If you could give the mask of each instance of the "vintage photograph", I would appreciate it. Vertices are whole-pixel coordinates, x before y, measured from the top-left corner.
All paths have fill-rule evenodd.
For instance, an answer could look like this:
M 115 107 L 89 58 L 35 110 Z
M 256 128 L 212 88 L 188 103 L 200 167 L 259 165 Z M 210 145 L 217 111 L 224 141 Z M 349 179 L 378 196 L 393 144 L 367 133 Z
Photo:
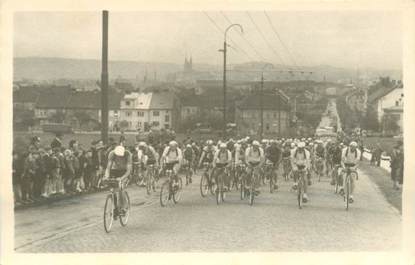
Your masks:
M 403 14 L 396 10 L 223 10 L 188 11 L 122 11 L 100 10 L 83 12 L 23 11 L 13 13 L 13 127 L 12 177 L 14 205 L 14 251 L 21 253 L 267 252 L 394 252 L 402 249 L 402 191 L 404 178 L 403 115 L 405 93 L 403 79 Z

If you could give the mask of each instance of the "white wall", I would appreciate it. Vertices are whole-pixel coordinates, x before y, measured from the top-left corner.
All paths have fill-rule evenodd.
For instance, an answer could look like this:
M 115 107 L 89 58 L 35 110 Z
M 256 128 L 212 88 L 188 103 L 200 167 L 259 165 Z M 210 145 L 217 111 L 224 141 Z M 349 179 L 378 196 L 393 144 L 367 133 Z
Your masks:
M 403 93 L 403 88 L 397 88 L 390 92 L 390 93 L 379 99 L 378 104 L 377 115 L 378 113 L 378 120 L 380 123 L 384 113 L 383 109 L 395 106 L 395 101 L 399 100 L 404 92 Z

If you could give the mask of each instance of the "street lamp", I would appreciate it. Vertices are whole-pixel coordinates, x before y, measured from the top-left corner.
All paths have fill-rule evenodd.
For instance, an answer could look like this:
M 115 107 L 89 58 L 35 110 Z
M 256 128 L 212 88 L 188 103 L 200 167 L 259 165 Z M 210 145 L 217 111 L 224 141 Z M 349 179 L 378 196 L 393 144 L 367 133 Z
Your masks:
M 240 28 L 241 33 L 243 33 L 243 29 L 241 25 L 239 24 L 230 24 L 226 29 L 224 33 L 224 43 L 223 50 L 218 50 L 222 52 L 223 52 L 224 56 L 223 76 L 223 114 L 224 124 L 223 131 L 224 139 L 226 136 L 226 92 L 227 94 L 226 87 L 226 64 L 227 44 L 227 34 L 228 30 L 235 26 Z
M 264 78 L 263 74 L 264 70 L 267 66 L 272 66 L 269 68 L 273 68 L 273 64 L 269 63 L 265 63 L 261 70 L 261 83 L 260 100 L 260 138 L 262 141 L 263 135 L 263 99 L 263 92 Z

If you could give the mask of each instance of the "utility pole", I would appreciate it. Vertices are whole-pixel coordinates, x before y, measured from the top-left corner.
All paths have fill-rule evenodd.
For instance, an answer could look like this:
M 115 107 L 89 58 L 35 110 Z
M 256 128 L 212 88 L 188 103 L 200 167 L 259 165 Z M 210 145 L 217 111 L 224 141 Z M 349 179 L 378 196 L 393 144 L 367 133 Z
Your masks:
M 226 138 L 226 126 L 227 122 L 226 111 L 227 104 L 226 103 L 227 97 L 226 76 L 226 55 L 227 51 L 226 34 L 225 37 L 223 51 L 224 56 L 223 61 L 223 124 L 223 138 Z
M 108 143 L 108 11 L 104 10 L 102 13 L 102 62 L 101 85 L 101 137 L 105 145 Z
M 279 90 L 277 90 L 278 107 L 278 136 L 281 137 L 281 96 L 279 92 Z
M 223 62 L 224 63 L 223 70 L 223 123 L 224 121 L 223 128 L 223 137 L 226 138 L 226 134 L 227 116 L 226 118 L 227 105 L 226 101 L 227 97 L 226 76 L 226 65 L 227 45 L 227 33 L 229 29 L 235 26 L 239 27 L 241 31 L 241 33 L 243 33 L 243 29 L 241 25 L 239 24 L 231 24 L 231 25 L 227 27 L 224 33 L 224 43 L 223 50 L 218 50 L 223 53 L 224 57 Z
M 260 99 L 260 131 L 260 138 L 262 141 L 263 137 L 263 127 L 264 123 L 263 116 L 263 89 L 264 81 L 263 72 L 261 75 L 261 82 Z

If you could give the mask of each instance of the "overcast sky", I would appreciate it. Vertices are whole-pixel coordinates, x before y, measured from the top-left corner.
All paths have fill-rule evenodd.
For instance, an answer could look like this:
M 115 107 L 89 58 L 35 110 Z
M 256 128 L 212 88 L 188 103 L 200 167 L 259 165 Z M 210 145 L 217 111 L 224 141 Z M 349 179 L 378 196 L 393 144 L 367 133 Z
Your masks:
M 272 24 L 282 40 L 283 45 L 279 40 L 264 12 L 229 12 L 201 12 L 109 12 L 109 60 L 126 60 L 182 63 L 185 55 L 192 55 L 194 63 L 222 64 L 222 54 L 217 51 L 223 46 L 223 31 L 229 24 L 225 16 L 233 23 L 240 23 L 244 28 L 243 39 L 235 29 L 228 32 L 230 46 L 236 44 L 235 49 L 229 49 L 229 63 L 266 60 L 274 64 L 321 65 L 325 64 L 334 66 L 355 68 L 400 69 L 402 61 L 402 29 L 400 13 L 373 11 L 315 12 L 311 11 L 305 12 L 267 12 Z M 95 59 L 101 59 L 101 12 L 21 12 L 14 15 L 14 57 L 57 57 Z M 260 31 L 265 37 L 267 42 L 262 38 Z M 259 27 L 259 32 L 253 22 Z M 222 30 L 217 29 L 214 23 Z

